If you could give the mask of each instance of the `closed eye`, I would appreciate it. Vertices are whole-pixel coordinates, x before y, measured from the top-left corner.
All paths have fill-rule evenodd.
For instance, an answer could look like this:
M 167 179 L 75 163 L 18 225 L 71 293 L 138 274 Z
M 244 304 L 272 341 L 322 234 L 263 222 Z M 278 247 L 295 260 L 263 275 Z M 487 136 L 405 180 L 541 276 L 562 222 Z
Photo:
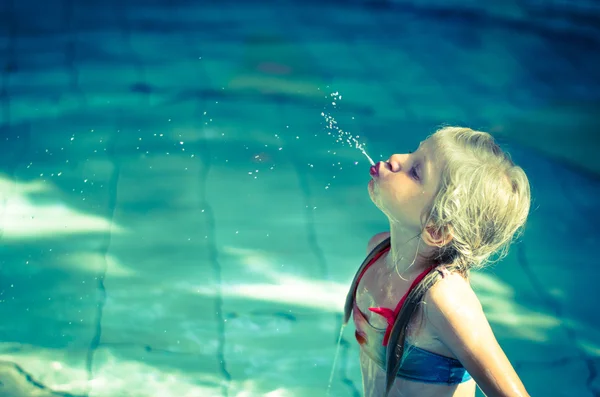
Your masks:
M 417 172 L 417 167 L 412 167 L 410 172 L 413 177 L 417 180 L 420 180 L 420 178 Z
M 418 181 L 420 181 L 420 178 L 417 172 L 417 166 L 413 167 L 412 168 L 410 171 L 410 175 L 416 179 Z M 412 151 L 407 152 L 410 154 L 411 154 L 415 151 L 410 150 Z

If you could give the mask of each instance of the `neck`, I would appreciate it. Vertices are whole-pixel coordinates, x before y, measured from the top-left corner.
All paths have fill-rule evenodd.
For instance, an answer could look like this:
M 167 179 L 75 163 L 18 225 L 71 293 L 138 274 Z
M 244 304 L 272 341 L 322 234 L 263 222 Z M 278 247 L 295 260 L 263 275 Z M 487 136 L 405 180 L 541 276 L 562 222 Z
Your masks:
M 394 271 L 406 278 L 411 275 L 420 273 L 432 265 L 423 260 L 423 255 L 428 247 L 422 240 L 420 233 L 413 228 L 406 226 L 396 222 L 390 222 L 390 243 L 391 245 L 389 254 L 386 259 L 386 264 L 390 271 Z

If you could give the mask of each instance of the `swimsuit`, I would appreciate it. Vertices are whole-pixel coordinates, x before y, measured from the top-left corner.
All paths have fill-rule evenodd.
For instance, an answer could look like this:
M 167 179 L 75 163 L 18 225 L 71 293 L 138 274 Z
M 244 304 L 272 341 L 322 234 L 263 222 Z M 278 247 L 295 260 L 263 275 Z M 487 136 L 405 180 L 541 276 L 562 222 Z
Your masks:
M 369 308 L 369 310 L 384 317 L 389 325 L 384 329 L 373 327 L 355 303 L 356 291 L 361 278 L 369 267 L 386 252 L 390 250 L 390 238 L 388 237 L 377 246 L 366 258 L 356 274 L 346 300 L 345 311 L 345 324 L 349 320 L 350 314 L 354 314 L 355 320 L 359 315 L 370 330 L 369 334 L 377 339 L 381 339 L 381 344 L 385 348 L 369 348 L 379 346 L 379 343 L 371 343 L 367 346 L 366 334 L 356 331 L 356 338 L 363 350 L 381 369 L 386 370 L 391 364 L 399 369 L 394 376 L 410 380 L 427 383 L 454 385 L 470 380 L 471 376 L 458 360 L 431 352 L 405 342 L 402 360 L 394 362 L 393 355 L 394 348 L 398 343 L 399 326 L 397 326 L 397 320 L 403 304 L 410 292 L 434 267 L 426 269 L 423 273 L 419 274 L 393 311 L 388 308 Z M 388 343 L 391 339 L 393 343 Z

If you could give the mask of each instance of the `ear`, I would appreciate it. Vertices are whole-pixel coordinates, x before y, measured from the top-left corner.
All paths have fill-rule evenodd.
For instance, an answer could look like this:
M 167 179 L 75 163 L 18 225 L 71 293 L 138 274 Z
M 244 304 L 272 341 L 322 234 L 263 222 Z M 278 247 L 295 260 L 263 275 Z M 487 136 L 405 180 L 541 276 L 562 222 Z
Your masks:
M 449 243 L 453 238 L 452 229 L 450 225 L 446 226 L 441 229 L 437 229 L 430 224 L 423 229 L 422 234 L 422 238 L 427 245 L 432 246 L 438 247 L 442 247 Z

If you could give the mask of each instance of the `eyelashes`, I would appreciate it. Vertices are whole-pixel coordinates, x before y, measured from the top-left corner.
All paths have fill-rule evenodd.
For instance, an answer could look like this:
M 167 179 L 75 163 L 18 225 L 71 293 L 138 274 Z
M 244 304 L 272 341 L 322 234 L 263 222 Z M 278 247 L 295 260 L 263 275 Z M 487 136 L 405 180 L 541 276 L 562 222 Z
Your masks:
M 411 172 L 413 176 L 416 180 L 420 180 L 420 178 L 415 167 L 414 166 L 411 170 Z
M 419 181 L 420 179 L 420 178 L 417 172 L 417 166 L 413 166 L 411 169 L 410 173 L 413 177 L 415 179 Z M 407 153 L 411 154 L 415 151 L 412 150 Z

